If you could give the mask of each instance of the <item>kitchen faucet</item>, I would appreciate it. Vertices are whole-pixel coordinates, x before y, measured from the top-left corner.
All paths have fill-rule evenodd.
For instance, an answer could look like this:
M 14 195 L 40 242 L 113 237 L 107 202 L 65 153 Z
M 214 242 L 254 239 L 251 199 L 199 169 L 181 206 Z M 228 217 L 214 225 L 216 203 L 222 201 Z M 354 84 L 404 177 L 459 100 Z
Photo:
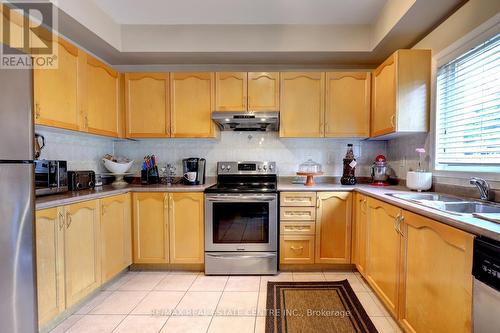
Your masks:
M 490 189 L 489 185 L 484 179 L 476 177 L 472 177 L 470 180 L 470 184 L 475 185 L 476 185 L 480 193 L 480 199 L 490 201 L 494 200 L 493 199 L 493 193 Z

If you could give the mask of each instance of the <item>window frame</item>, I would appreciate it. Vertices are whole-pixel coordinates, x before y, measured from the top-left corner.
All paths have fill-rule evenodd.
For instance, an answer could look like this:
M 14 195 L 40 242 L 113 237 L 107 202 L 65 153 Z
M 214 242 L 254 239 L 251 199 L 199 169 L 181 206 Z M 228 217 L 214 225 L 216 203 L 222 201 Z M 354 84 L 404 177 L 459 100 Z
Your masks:
M 430 168 L 434 175 L 440 177 L 450 177 L 463 179 L 467 179 L 471 177 L 478 176 L 491 181 L 500 181 L 500 166 L 472 165 L 451 166 L 443 167 L 438 165 L 436 159 L 437 124 L 436 120 L 437 108 L 437 71 L 439 67 L 455 59 L 468 51 L 500 33 L 500 22 L 497 22 L 492 25 L 487 22 L 471 33 L 470 33 L 439 53 L 433 56 L 432 61 L 431 78 L 431 95 L 432 93 L 431 104 L 430 121 L 431 123 L 429 135 L 430 149 Z M 489 25 L 486 27 L 482 26 Z

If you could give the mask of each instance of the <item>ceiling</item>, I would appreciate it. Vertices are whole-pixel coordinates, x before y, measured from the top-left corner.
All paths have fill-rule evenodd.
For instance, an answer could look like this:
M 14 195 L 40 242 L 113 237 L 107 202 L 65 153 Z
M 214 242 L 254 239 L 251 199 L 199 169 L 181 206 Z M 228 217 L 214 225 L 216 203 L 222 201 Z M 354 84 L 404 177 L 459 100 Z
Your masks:
M 116 23 L 125 25 L 134 24 L 171 25 L 180 24 L 184 25 L 213 24 L 316 24 L 371 24 L 375 22 L 386 1 L 387 0 L 357 0 L 353 1 L 339 0 L 181 0 L 119 0 L 96 0 L 96 5 L 112 18 Z
M 289 68 L 333 67 L 368 68 L 375 66 L 397 49 L 411 47 L 434 28 L 440 22 L 468 1 L 466 0 L 252 0 L 51 0 L 58 8 L 59 32 L 112 65 L 148 70 L 148 66 L 158 70 L 160 66 L 203 68 L 236 65 L 242 68 L 253 66 L 265 70 L 274 66 Z

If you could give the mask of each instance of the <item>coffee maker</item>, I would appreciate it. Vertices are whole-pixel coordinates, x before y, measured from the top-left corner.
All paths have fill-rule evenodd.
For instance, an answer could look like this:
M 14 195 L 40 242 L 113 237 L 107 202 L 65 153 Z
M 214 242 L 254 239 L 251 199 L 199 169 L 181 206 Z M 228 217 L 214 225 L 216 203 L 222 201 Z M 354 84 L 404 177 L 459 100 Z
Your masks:
M 205 183 L 205 176 L 206 160 L 202 158 L 188 158 L 182 160 L 183 168 L 183 183 L 187 185 L 201 185 Z

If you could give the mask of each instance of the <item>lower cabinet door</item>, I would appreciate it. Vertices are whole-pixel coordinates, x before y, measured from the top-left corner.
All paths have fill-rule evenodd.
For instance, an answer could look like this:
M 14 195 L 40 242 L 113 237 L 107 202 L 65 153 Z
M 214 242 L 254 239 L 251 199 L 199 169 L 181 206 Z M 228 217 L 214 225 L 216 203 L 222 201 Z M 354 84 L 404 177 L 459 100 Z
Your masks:
M 410 212 L 404 212 L 405 220 L 403 231 L 406 253 L 406 263 L 402 279 L 402 288 L 400 305 L 400 321 L 408 332 L 471 332 L 472 288 L 472 279 L 473 235 Z
M 37 275 L 38 315 L 39 326 L 42 327 L 65 309 L 64 288 L 64 255 L 63 251 L 64 243 L 64 218 L 62 214 L 62 208 L 52 208 L 50 209 L 36 211 L 36 253 Z
M 130 194 L 121 194 L 123 195 L 114 196 L 101 199 L 101 245 L 102 281 L 103 283 L 109 280 L 131 264 L 131 220 L 130 211 L 131 209 Z
M 326 263 L 339 264 L 350 263 L 351 245 L 351 193 L 347 192 L 318 192 L 317 197 L 316 232 L 315 257 L 315 263 Z
M 354 213 L 352 231 L 353 238 L 352 241 L 352 261 L 356 266 L 357 270 L 363 275 L 365 274 L 366 258 L 366 244 L 367 222 L 367 198 L 363 195 L 355 192 L 354 201 Z
M 200 264 L 204 262 L 204 193 L 168 193 L 169 201 L 170 257 L 170 263 L 177 264 Z
M 402 214 L 401 210 L 396 207 L 378 200 L 368 198 L 368 212 L 366 266 L 366 272 L 365 277 L 383 302 L 393 315 L 397 318 L 400 269 L 401 237 L 397 229 L 397 217 Z
M 168 211 L 168 193 L 146 192 L 144 193 L 133 193 L 133 262 L 140 264 L 162 264 L 169 262 Z
M 100 233 L 99 212 L 99 200 L 93 200 L 74 204 L 65 207 L 64 253 L 65 263 L 66 299 L 67 308 L 71 306 L 87 295 L 99 286 L 101 281 Z
M 309 264 L 314 263 L 314 235 L 282 235 L 280 241 L 280 264 Z

